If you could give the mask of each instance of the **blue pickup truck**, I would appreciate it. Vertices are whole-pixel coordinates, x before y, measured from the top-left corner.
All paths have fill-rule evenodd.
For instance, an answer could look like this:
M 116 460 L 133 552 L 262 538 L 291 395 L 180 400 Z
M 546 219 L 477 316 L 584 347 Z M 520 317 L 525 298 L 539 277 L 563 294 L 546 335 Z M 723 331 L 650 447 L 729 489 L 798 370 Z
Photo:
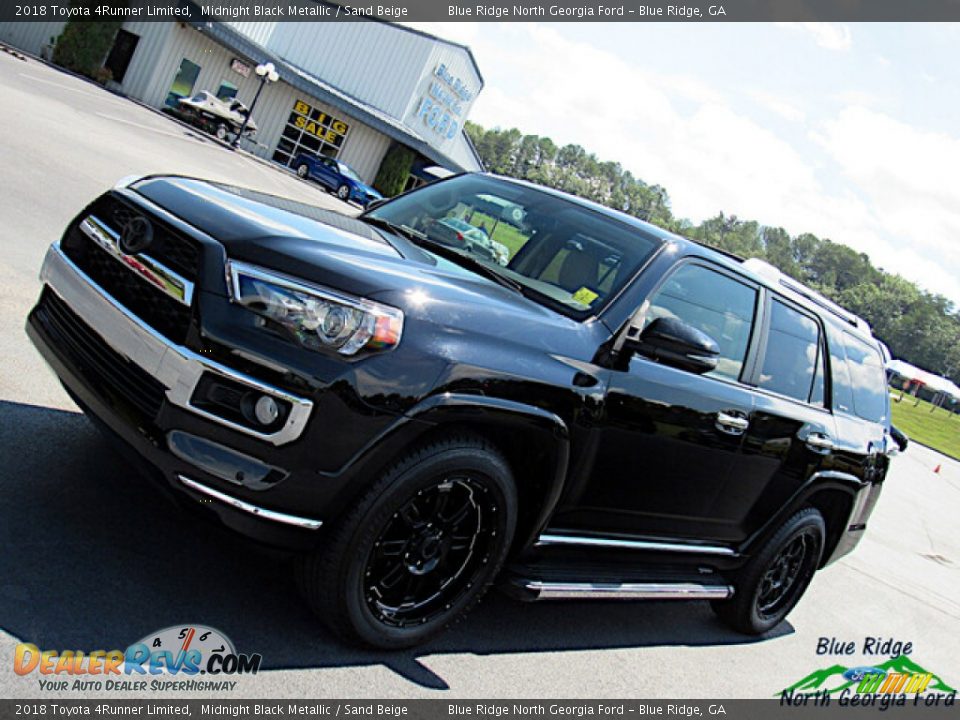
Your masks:
M 372 202 L 383 198 L 379 192 L 362 181 L 357 173 L 345 163 L 329 157 L 300 153 L 295 158 L 291 166 L 296 170 L 298 176 L 304 179 L 312 179 L 335 193 L 339 199 L 345 202 L 353 201 L 365 208 Z

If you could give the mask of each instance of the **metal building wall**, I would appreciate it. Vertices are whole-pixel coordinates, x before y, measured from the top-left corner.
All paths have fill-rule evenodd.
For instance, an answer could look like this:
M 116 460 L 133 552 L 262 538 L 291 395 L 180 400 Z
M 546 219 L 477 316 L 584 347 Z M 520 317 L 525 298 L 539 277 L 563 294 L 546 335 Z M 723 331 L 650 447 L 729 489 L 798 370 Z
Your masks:
M 314 74 L 345 92 L 398 118 L 402 117 L 421 75 L 435 41 L 391 25 L 376 22 L 336 23 L 271 23 L 272 29 L 248 27 L 257 23 L 245 23 L 241 31 L 252 37 L 270 36 L 266 42 L 258 41 L 288 61 Z
M 58 36 L 62 31 L 66 21 L 47 21 L 43 22 L 10 22 L 0 23 L 0 41 L 28 53 L 39 56 L 43 45 L 49 42 L 50 38 Z
M 245 78 L 231 69 L 230 64 L 236 55 L 192 28 L 178 24 L 144 23 L 140 44 L 151 49 L 141 55 L 139 44 L 127 76 L 145 78 L 133 93 L 132 79 L 129 89 L 125 78 L 123 88 L 125 92 L 155 107 L 162 107 L 182 60 L 186 58 L 201 67 L 193 91 L 207 90 L 215 93 L 223 80 L 238 87 L 237 97 L 248 105 L 253 101 L 259 83 L 254 73 Z M 270 159 L 283 131 L 295 101 L 299 99 L 349 124 L 350 128 L 338 157 L 353 167 L 364 180 L 372 181 L 389 144 L 389 139 L 343 111 L 332 107 L 296 90 L 284 82 L 265 86 L 252 116 L 258 127 L 257 146 L 244 141 L 243 146 L 258 156 Z
M 125 94 L 139 99 L 144 97 L 154 78 L 159 60 L 162 57 L 169 33 L 174 25 L 171 23 L 130 21 L 123 24 L 124 29 L 140 37 L 120 87 Z

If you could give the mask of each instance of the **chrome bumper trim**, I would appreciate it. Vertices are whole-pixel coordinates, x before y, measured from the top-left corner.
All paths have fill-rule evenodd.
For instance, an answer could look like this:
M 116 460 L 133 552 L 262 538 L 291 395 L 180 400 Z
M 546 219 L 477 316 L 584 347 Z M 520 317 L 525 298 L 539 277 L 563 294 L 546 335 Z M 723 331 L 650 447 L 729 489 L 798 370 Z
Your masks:
M 713 546 L 682 543 L 633 540 L 584 536 L 571 536 L 551 534 L 542 534 L 538 540 L 535 546 L 566 545 L 648 551 L 733 556 L 737 554 L 732 548 L 721 546 Z
M 49 286 L 115 350 L 161 382 L 167 388 L 166 397 L 172 404 L 237 431 L 276 445 L 282 445 L 298 438 L 306 427 L 313 403 L 208 359 L 172 342 L 152 329 L 121 305 L 70 260 L 56 243 L 47 251 L 39 279 Z M 274 433 L 263 433 L 232 422 L 191 405 L 190 400 L 196 386 L 204 372 L 214 373 L 290 403 L 291 409 L 285 425 Z
M 536 593 L 536 599 L 640 599 L 663 600 L 697 600 L 702 599 L 721 600 L 733 597 L 734 589 L 728 585 L 704 585 L 693 583 L 575 583 L 571 582 L 561 583 L 534 581 L 522 581 L 522 587 L 528 591 Z
M 270 510 L 243 501 L 214 489 L 182 475 L 177 475 L 179 481 L 187 487 L 191 489 L 204 494 L 232 507 L 264 519 L 280 523 L 311 530 L 316 530 L 322 526 L 322 521 L 311 519 Z

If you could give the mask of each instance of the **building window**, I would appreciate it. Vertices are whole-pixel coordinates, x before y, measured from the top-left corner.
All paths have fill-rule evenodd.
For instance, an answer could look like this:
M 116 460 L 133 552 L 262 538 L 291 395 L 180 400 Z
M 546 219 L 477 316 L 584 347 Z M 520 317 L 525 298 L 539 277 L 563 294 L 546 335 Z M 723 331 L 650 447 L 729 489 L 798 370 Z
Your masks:
M 103 67 L 111 71 L 112 80 L 121 84 L 123 80 L 139 41 L 139 36 L 121 28 L 117 33 L 113 45 Z
M 191 96 L 193 92 L 194 85 L 201 70 L 200 66 L 185 58 L 181 62 L 180 66 L 168 93 L 165 104 L 170 107 L 176 108 L 178 104 L 179 99 Z
M 273 156 L 274 161 L 289 167 L 296 155 L 302 152 L 336 158 L 349 129 L 347 124 L 300 100 L 296 100 L 294 104 L 279 142 Z

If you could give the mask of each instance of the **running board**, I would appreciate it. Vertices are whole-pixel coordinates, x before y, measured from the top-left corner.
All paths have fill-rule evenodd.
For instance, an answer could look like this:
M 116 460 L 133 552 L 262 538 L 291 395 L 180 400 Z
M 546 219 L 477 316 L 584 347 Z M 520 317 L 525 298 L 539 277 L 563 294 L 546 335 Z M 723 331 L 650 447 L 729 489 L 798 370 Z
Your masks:
M 734 587 L 727 585 L 707 585 L 695 583 L 656 583 L 652 582 L 634 583 L 606 583 L 552 582 L 516 579 L 513 583 L 514 587 L 522 592 L 527 600 L 572 599 L 615 599 L 686 600 L 726 600 L 734 595 Z

